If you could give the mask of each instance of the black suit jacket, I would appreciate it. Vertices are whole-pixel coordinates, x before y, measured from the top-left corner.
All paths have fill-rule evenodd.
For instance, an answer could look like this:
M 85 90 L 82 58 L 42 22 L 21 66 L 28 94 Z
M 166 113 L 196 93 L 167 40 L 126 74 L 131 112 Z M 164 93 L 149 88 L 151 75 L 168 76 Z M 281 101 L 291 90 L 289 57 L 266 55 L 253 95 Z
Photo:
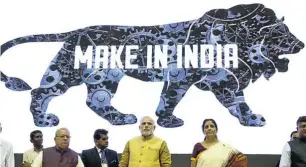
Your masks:
M 85 167 L 101 167 L 101 159 L 99 154 L 95 146 L 94 148 L 82 151 L 81 158 Z M 105 149 L 105 155 L 107 160 L 108 166 L 109 167 L 117 167 L 119 166 L 119 162 L 117 152 L 113 150 L 109 149 Z

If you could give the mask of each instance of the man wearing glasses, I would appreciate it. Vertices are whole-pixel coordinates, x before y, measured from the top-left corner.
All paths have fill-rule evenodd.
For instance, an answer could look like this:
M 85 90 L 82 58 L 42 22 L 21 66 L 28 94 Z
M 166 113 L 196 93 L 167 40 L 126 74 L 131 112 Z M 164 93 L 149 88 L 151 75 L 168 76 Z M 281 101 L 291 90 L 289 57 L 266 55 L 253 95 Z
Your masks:
M 107 148 L 108 146 L 108 131 L 104 129 L 97 129 L 94 134 L 93 139 L 94 137 L 95 146 L 94 148 L 82 151 L 82 153 L 81 157 L 83 161 L 85 167 L 118 167 L 119 163 L 117 152 L 113 150 Z
M 281 158 L 279 167 L 305 167 L 306 165 L 306 116 L 302 116 L 298 118 L 297 123 L 297 129 L 299 136 L 299 137 L 288 142 L 284 147 Z
M 54 141 L 55 139 L 55 146 L 44 149 L 39 154 L 32 164 L 32 167 L 84 167 L 84 166 L 80 157 L 76 152 L 69 148 L 68 149 L 70 142 L 70 134 L 69 130 L 65 128 L 62 128 L 57 130 L 55 136 Z

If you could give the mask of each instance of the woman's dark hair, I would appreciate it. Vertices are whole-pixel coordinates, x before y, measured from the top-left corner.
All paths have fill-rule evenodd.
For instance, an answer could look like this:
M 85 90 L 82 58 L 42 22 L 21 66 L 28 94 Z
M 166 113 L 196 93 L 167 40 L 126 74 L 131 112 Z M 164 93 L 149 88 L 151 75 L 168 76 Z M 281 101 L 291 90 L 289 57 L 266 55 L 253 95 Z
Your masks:
M 218 127 L 216 121 L 213 119 L 205 119 L 203 122 L 202 127 L 202 131 L 204 134 L 205 124 L 206 122 L 211 121 L 212 121 L 212 122 L 214 125 L 216 129 L 216 131 L 218 131 Z M 205 136 L 204 141 L 206 138 Z M 216 137 L 217 139 L 217 136 Z

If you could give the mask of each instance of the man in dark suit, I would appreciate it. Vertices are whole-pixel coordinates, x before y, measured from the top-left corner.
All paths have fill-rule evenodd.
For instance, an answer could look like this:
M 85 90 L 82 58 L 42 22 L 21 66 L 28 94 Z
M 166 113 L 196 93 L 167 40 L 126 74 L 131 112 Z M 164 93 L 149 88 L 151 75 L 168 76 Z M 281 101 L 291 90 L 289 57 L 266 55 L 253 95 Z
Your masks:
M 107 149 L 108 145 L 108 131 L 104 129 L 97 129 L 94 134 L 94 137 L 95 147 L 87 150 L 83 150 L 81 156 L 83 162 L 85 167 L 117 167 L 119 166 L 119 162 L 117 152 L 113 150 L 109 149 Z

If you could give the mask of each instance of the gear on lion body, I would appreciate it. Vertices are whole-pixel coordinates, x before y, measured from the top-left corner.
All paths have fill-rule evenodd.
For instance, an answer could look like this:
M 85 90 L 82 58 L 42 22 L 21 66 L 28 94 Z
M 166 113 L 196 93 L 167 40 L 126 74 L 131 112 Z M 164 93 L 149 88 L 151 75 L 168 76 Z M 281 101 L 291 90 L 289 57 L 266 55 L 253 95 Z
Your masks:
M 33 115 L 35 125 L 41 127 L 50 127 L 59 125 L 59 118 L 55 115 L 47 112 L 48 105 L 54 97 L 62 95 L 71 87 L 86 84 L 88 90 L 87 103 L 88 107 L 98 115 L 114 125 L 121 125 L 134 124 L 138 121 L 135 115 L 121 113 L 111 105 L 111 100 L 115 94 L 119 83 L 123 76 L 129 76 L 147 82 L 164 82 L 164 87 L 161 92 L 160 101 L 156 111 L 158 125 L 168 128 L 180 127 L 184 124 L 183 120 L 175 116 L 173 112 L 188 90 L 193 85 L 202 90 L 212 92 L 223 106 L 228 109 L 229 113 L 238 119 L 241 125 L 259 127 L 264 126 L 266 121 L 262 115 L 253 113 L 245 101 L 243 91 L 250 82 L 255 82 L 259 77 L 263 76 L 268 79 L 277 71 L 282 72 L 287 72 L 289 60 L 285 58 L 279 59 L 280 55 L 297 53 L 304 48 L 304 44 L 290 32 L 283 19 L 278 19 L 273 11 L 261 4 L 250 4 L 248 5 L 238 5 L 228 9 L 216 9 L 208 11 L 200 18 L 193 20 L 164 25 L 148 26 L 117 26 L 105 25 L 88 27 L 65 33 L 33 35 L 17 38 L 1 45 L 0 55 L 10 48 L 19 44 L 30 42 L 64 42 L 63 46 L 48 67 L 41 81 L 40 87 L 33 89 L 31 93 L 32 98 L 30 110 Z M 146 68 L 147 56 L 146 45 L 168 45 L 168 68 L 108 69 L 90 69 L 84 64 L 80 64 L 80 69 L 74 69 L 75 53 L 77 45 L 85 53 L 89 46 L 94 47 L 100 45 L 138 45 L 137 58 L 130 63 Z M 215 45 L 237 44 L 239 61 L 238 68 L 177 68 L 177 45 L 190 45 L 208 44 Z M 7 76 L 0 71 L 1 80 L 7 88 L 16 91 L 23 91 L 32 89 L 29 85 L 21 79 Z M 124 67 L 126 57 L 122 54 L 121 59 Z

